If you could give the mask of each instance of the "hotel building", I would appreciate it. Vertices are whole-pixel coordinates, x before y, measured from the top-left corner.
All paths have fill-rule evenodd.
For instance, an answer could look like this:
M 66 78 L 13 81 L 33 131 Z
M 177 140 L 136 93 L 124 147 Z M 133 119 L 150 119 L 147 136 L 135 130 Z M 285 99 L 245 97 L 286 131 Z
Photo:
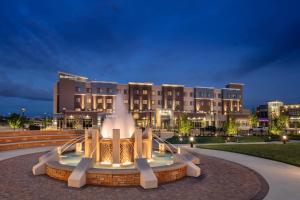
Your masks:
M 59 72 L 57 81 L 54 87 L 54 99 L 53 110 L 56 124 L 60 128 L 78 128 L 87 127 L 95 125 L 101 125 L 102 121 L 108 116 L 114 113 L 114 103 L 117 93 L 122 94 L 125 106 L 132 115 L 137 125 L 141 127 L 150 127 L 166 129 L 175 127 L 177 118 L 182 114 L 186 114 L 196 128 L 210 126 L 222 127 L 223 123 L 231 116 L 236 116 L 243 113 L 243 84 L 231 83 L 225 86 L 225 88 L 219 89 L 211 87 L 186 87 L 182 85 L 169 84 L 155 85 L 149 82 L 130 82 L 127 84 L 119 84 L 115 82 L 96 81 L 92 81 L 85 77 Z
M 269 121 L 274 117 L 277 117 L 281 115 L 284 115 L 288 117 L 288 128 L 292 128 L 290 129 L 297 128 L 295 129 L 300 128 L 300 104 L 284 104 L 284 102 L 277 100 L 273 101 L 270 101 L 263 105 L 259 105 L 256 110 L 257 115 L 259 120 L 260 126 L 268 126 Z

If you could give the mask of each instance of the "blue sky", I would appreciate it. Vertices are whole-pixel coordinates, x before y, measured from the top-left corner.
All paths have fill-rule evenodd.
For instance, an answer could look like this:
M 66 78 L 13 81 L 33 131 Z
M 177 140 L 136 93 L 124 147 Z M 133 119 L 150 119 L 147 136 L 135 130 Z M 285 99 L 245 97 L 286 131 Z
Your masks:
M 157 84 L 166 83 L 178 83 L 190 86 L 209 86 L 222 87 L 229 82 L 245 82 L 245 104 L 249 109 L 268 100 L 280 99 L 288 103 L 298 103 L 300 98 L 299 88 L 300 64 L 300 22 L 299 1 L 250 0 L 202 1 L 124 1 L 85 1 L 73 0 L 65 1 L 1 0 L 0 6 L 0 114 L 5 115 L 9 112 L 17 111 L 22 107 L 26 107 L 30 115 L 52 112 L 52 89 L 59 70 L 86 76 L 92 79 L 112 81 L 123 83 L 130 81 L 149 81 Z

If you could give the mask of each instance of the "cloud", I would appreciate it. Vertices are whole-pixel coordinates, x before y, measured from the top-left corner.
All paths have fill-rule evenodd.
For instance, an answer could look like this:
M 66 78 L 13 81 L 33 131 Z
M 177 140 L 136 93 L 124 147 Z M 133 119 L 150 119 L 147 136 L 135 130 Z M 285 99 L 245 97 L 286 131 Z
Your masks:
M 52 99 L 51 92 L 46 90 L 41 89 L 37 89 L 29 86 L 29 85 L 17 83 L 14 81 L 12 81 L 4 72 L 0 73 L 0 96 L 5 97 L 15 97 L 25 99 L 43 101 L 52 101 Z
M 296 65 L 288 64 L 293 61 L 297 61 L 299 59 L 300 43 L 300 21 L 296 22 L 298 23 L 293 23 L 290 27 L 286 28 L 271 41 L 267 43 L 267 46 L 257 50 L 253 53 L 247 56 L 241 60 L 240 65 L 232 70 L 233 76 L 238 77 L 245 76 L 265 68 L 275 68 L 283 66 L 279 64 L 285 64 L 285 68 L 292 68 Z

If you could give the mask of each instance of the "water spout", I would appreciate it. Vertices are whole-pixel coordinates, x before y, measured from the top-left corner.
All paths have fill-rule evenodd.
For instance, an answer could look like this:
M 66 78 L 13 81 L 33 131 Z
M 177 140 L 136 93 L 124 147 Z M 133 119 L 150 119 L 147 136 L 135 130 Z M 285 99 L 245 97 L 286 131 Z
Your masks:
M 119 129 L 120 131 L 120 138 L 131 138 L 132 134 L 134 133 L 135 127 L 135 123 L 133 119 L 131 114 L 129 113 L 127 108 L 125 107 L 123 97 L 121 94 L 117 94 L 114 103 L 115 112 L 113 116 L 104 120 L 102 129 L 101 133 L 104 138 L 112 138 L 113 133 L 112 132 L 113 129 Z

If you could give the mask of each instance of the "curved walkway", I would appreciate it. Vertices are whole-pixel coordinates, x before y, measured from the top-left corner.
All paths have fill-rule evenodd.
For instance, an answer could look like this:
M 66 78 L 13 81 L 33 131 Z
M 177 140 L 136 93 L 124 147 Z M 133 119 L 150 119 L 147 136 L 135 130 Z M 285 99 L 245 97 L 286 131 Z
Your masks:
M 52 149 L 56 147 L 54 146 L 49 146 L 45 147 L 39 147 L 35 148 L 21 149 L 5 151 L 0 152 L 0 161 L 14 157 L 28 154 L 37 153 L 53 150 Z
M 196 148 L 186 148 L 190 151 L 204 155 L 220 158 L 234 162 L 245 166 L 249 168 L 254 170 L 263 176 L 267 181 L 269 185 L 269 192 L 265 198 L 269 200 L 281 200 L 285 199 L 292 200 L 300 200 L 300 168 L 298 167 L 283 163 L 266 159 L 251 156 L 235 153 L 221 151 Z

